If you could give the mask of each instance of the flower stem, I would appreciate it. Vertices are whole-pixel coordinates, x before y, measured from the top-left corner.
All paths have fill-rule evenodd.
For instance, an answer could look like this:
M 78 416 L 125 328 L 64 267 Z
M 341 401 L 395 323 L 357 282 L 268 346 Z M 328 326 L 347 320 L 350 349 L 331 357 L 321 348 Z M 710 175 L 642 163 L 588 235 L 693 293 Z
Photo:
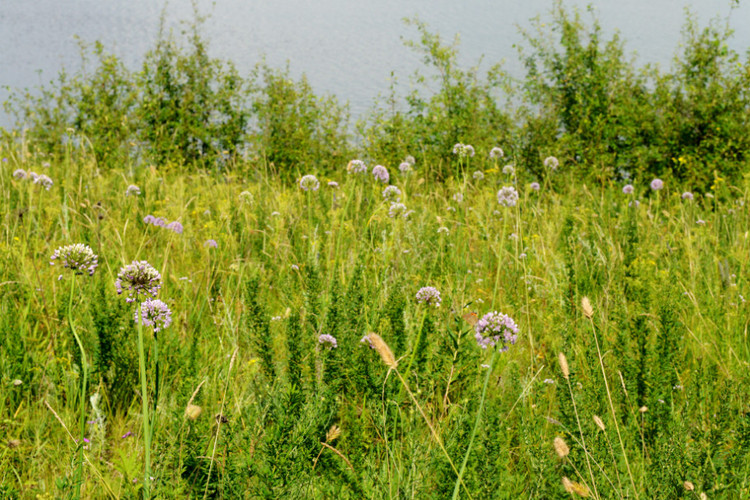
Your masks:
M 143 492 L 146 499 L 150 498 L 150 454 L 151 436 L 149 430 L 149 418 L 148 399 L 146 375 L 145 358 L 143 338 L 143 332 L 140 307 L 136 305 L 136 321 L 138 337 L 139 364 L 142 398 L 143 423 L 144 439 L 144 484 Z
M 81 355 L 81 359 L 82 381 L 80 397 L 80 413 L 79 417 L 80 433 L 80 438 L 78 443 L 79 461 L 76 469 L 75 486 L 75 497 L 81 499 L 81 490 L 83 479 L 83 474 L 84 454 L 83 450 L 85 434 L 85 418 L 86 396 L 87 377 L 88 367 L 85 351 L 81 341 L 75 329 L 72 317 L 72 307 L 74 294 L 75 276 L 71 278 L 71 281 L 68 309 L 68 318 L 69 326 L 78 345 Z

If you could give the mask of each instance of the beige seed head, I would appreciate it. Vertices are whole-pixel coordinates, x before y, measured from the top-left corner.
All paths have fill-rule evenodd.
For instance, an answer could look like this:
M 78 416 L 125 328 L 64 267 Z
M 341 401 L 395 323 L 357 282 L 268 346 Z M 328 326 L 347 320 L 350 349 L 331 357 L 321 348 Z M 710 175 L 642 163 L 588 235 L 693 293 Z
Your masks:
M 685 490 L 690 491 L 694 491 L 695 488 L 693 483 L 689 481 L 685 481 L 683 484 Z
M 642 413 L 642 414 L 647 412 L 648 411 L 648 407 L 644 405 L 645 406 L 643 406 L 639 408 L 639 412 Z
M 185 416 L 189 419 L 194 421 L 201 416 L 202 410 L 200 406 L 189 404 L 185 410 Z
M 597 426 L 601 431 L 605 431 L 605 425 L 600 417 L 596 415 L 594 415 L 593 418 L 594 421 Z
M 593 316 L 593 308 L 588 297 L 583 297 L 582 302 L 582 308 L 584 316 L 588 319 L 591 319 Z
M 572 482 L 572 484 L 573 492 L 578 495 L 586 498 L 590 496 L 590 491 L 588 487 L 580 483 L 576 482 Z
M 700 500 L 708 500 L 708 498 L 705 492 L 701 492 L 699 496 Z
M 326 442 L 329 443 L 335 440 L 341 435 L 341 431 L 340 427 L 334 424 L 331 427 L 328 431 L 326 435 Z
M 565 355 L 561 352 L 558 356 L 561 371 L 562 371 L 564 378 L 569 379 L 569 367 Z
M 376 333 L 370 333 L 368 336 L 370 343 L 373 347 L 380 355 L 382 360 L 389 368 L 394 369 L 397 367 L 397 363 L 393 354 L 391 350 L 384 340 Z
M 567 493 L 573 494 L 574 493 L 573 484 L 567 477 L 562 477 L 562 482 L 563 486 Z
M 554 437 L 553 443 L 555 451 L 559 458 L 565 458 L 569 453 L 569 448 L 563 439 L 559 437 Z
M 21 443 L 21 441 L 17 439 L 10 439 L 7 443 L 8 448 L 13 449 L 19 447 Z

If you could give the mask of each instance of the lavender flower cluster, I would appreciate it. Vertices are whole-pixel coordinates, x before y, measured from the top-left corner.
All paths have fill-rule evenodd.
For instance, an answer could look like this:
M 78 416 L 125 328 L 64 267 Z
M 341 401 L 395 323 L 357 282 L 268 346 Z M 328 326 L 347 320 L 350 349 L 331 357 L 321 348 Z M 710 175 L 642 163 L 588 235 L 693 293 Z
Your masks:
M 98 265 L 98 257 L 89 246 L 81 243 L 77 243 L 57 248 L 50 258 L 50 264 L 54 266 L 55 260 L 60 260 L 64 268 L 69 268 L 79 275 L 86 272 L 92 277 Z
M 140 315 L 143 326 L 152 326 L 155 333 L 169 326 L 172 322 L 171 311 L 165 302 L 157 299 L 148 299 L 140 304 Z M 135 312 L 135 321 L 138 322 L 138 311 Z
M 347 168 L 348 173 L 360 174 L 366 174 L 367 170 L 366 164 L 360 160 L 356 159 L 351 161 L 348 163 Z
M 454 145 L 453 150 L 452 149 L 453 154 L 457 155 L 461 158 L 468 157 L 472 157 L 476 154 L 473 146 L 466 144 L 458 143 Z
M 435 288 L 430 286 L 428 287 L 422 287 L 416 294 L 416 300 L 427 305 L 431 305 L 435 307 L 440 307 L 442 301 L 441 299 L 440 292 Z
M 35 184 L 38 184 L 45 188 L 48 192 L 52 187 L 54 183 L 51 178 L 46 175 L 42 174 L 38 174 L 32 171 L 27 172 L 22 169 L 16 169 L 12 175 L 15 179 L 20 180 L 29 180 Z
M 509 346 L 516 343 L 518 333 L 519 329 L 514 320 L 508 315 L 494 311 L 486 314 L 478 320 L 474 327 L 475 329 L 475 338 L 479 346 L 485 349 L 492 347 L 498 346 L 500 352 L 504 352 L 508 350 Z
M 163 217 L 155 217 L 149 214 L 143 220 L 144 223 L 149 224 L 171 230 L 177 234 L 182 234 L 184 230 L 183 225 L 178 221 L 173 221 L 168 223 Z
M 498 191 L 497 195 L 498 203 L 502 206 L 508 207 L 512 207 L 516 206 L 519 197 L 518 193 L 514 187 L 510 186 L 504 186 Z
M 385 183 L 388 183 L 390 176 L 388 170 L 382 165 L 377 165 L 373 168 L 372 173 L 373 177 L 378 181 Z
M 146 261 L 133 261 L 132 263 L 120 269 L 115 285 L 118 295 L 120 295 L 127 290 L 126 302 L 134 302 L 139 295 L 156 297 L 158 291 L 161 287 L 161 276 L 159 272 Z
M 309 174 L 304 176 L 300 179 L 299 184 L 300 188 L 304 191 L 316 191 L 320 188 L 320 183 L 314 175 Z

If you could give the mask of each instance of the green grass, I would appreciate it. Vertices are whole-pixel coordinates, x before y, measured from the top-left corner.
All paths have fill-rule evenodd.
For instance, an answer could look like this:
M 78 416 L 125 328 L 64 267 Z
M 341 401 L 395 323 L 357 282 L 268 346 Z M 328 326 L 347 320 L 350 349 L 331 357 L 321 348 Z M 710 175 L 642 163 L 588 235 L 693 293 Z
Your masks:
M 413 175 L 402 175 L 390 164 L 391 182 L 399 187 L 410 217 L 393 219 L 373 176 L 348 175 L 344 166 L 314 192 L 283 184 L 261 164 L 244 163 L 221 175 L 150 169 L 99 171 L 84 149 L 46 168 L 43 159 L 3 148 L 0 173 L 0 384 L 0 498 L 55 498 L 75 496 L 80 418 L 92 422 L 98 415 L 89 398 L 97 393 L 104 424 L 87 424 L 81 498 L 136 498 L 142 496 L 145 450 L 143 408 L 151 412 L 151 494 L 156 498 L 448 498 L 455 490 L 461 498 L 564 498 L 563 476 L 602 498 L 737 498 L 749 496 L 750 410 L 748 403 L 748 251 L 748 186 L 717 185 L 711 196 L 682 201 L 678 185 L 652 193 L 648 179 L 638 179 L 634 195 L 625 195 L 617 184 L 581 185 L 564 167 L 539 179 L 520 169 L 517 207 L 499 206 L 497 189 L 514 183 L 478 150 L 465 178 L 434 182 L 430 165 L 416 165 Z M 157 374 L 152 330 L 143 329 L 150 406 L 145 406 L 139 381 L 138 335 L 131 305 L 114 291 L 118 269 L 134 260 L 146 260 L 160 271 L 164 282 L 158 296 L 173 310 L 173 323 L 158 337 L 158 401 L 154 401 Z M 491 352 L 478 348 L 468 318 L 497 310 L 512 316 L 520 328 L 517 343 L 495 357 L 488 375 Z M 57 246 L 85 242 L 100 256 L 95 276 L 77 276 L 48 261 Z M 382 336 L 399 362 L 397 377 L 360 338 L 372 331 Z M 16 167 L 47 174 L 55 181 L 51 190 L 11 176 Z M 68 321 L 71 279 L 76 287 L 70 314 L 88 362 L 88 383 L 82 395 L 81 353 Z M 439 309 L 416 303 L 415 294 L 422 286 L 435 286 L 443 297 Z M 183 223 L 183 235 L 142 222 L 147 213 Z M 569 456 L 558 458 L 551 442 L 559 435 L 571 447 Z M 339 347 L 329 351 L 318 346 L 318 334 L 334 334 Z M 570 367 L 569 380 L 559 371 L 558 354 L 564 352 Z M 203 408 L 197 419 L 185 417 L 188 403 Z M 587 319 L 580 305 L 587 296 L 594 313 Z M 124 196 L 129 183 L 140 186 L 140 196 Z M 473 170 L 484 170 L 485 180 L 472 180 Z M 543 184 L 538 193 L 527 186 L 534 179 Z M 457 488 L 456 468 L 461 469 L 464 487 Z M 204 246 L 214 238 L 219 248 Z

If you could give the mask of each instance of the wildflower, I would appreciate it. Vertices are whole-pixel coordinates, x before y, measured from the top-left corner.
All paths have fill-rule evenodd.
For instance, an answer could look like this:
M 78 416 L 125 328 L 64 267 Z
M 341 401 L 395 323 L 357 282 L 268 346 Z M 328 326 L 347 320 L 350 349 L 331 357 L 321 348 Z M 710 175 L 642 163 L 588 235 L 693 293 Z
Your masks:
M 657 191 L 663 189 L 664 184 L 662 180 L 657 178 L 651 181 L 650 186 L 652 190 Z
M 556 382 L 552 379 L 546 379 L 542 382 L 548 385 L 552 385 Z
M 402 162 L 398 167 L 400 172 L 404 174 L 410 173 L 412 170 L 412 166 L 410 163 L 406 162 Z
M 162 217 L 158 217 L 154 219 L 153 220 L 152 224 L 155 226 L 160 227 L 165 227 L 167 224 L 167 220 Z
M 486 314 L 478 320 L 474 327 L 475 329 L 475 338 L 479 346 L 484 349 L 498 345 L 501 352 L 507 351 L 509 346 L 516 343 L 519 328 L 510 316 L 494 311 Z
M 463 201 L 463 194 L 459 192 L 460 193 L 455 193 L 452 198 L 452 199 L 458 203 L 464 202 Z
M 142 295 L 156 297 L 158 291 L 161 287 L 161 274 L 146 261 L 133 261 L 132 263 L 124 267 L 119 271 L 115 286 L 119 295 L 126 291 L 128 291 L 127 302 L 134 302 L 138 295 Z
M 319 344 L 329 349 L 337 348 L 337 341 L 335 337 L 331 335 L 327 334 L 321 334 L 318 338 Z
M 696 224 L 700 225 L 704 225 L 707 223 L 704 220 L 700 219 L 699 218 L 696 222 Z
M 348 173 L 360 173 L 365 174 L 367 171 L 367 167 L 363 161 L 359 160 L 351 160 L 347 166 Z
M 474 180 L 479 181 L 484 179 L 485 177 L 484 173 L 480 171 L 475 171 L 472 176 Z
M 559 165 L 559 161 L 556 157 L 552 156 L 550 156 L 545 159 L 543 164 L 546 168 L 550 168 L 551 170 L 556 171 Z
M 389 185 L 383 190 L 382 195 L 385 200 L 393 202 L 397 202 L 400 201 L 401 192 L 399 188 L 393 185 Z
M 120 437 L 122 438 L 120 439 L 124 439 L 132 436 L 134 434 L 130 431 L 128 431 Z
M 182 234 L 184 229 L 182 224 L 181 223 L 177 221 L 173 221 L 165 226 L 166 229 L 169 229 L 173 231 L 177 234 Z
M 400 217 L 407 218 L 407 210 L 405 205 L 402 203 L 395 202 L 397 203 L 391 203 L 388 214 L 389 218 L 395 218 Z
M 370 348 L 374 349 L 375 348 L 370 340 L 370 339 L 369 335 L 365 335 L 360 339 L 360 343 L 362 344 L 366 343 L 369 344 Z
M 410 164 L 408 165 L 414 166 L 415 164 L 415 159 L 413 156 L 409 155 L 407 155 L 404 160 L 404 162 Z
M 694 195 L 690 192 L 684 192 L 681 196 L 682 199 L 691 201 L 694 199 Z
M 334 189 L 339 187 L 339 184 L 335 181 L 329 181 L 327 184 L 329 187 L 334 188 Z
M 534 182 L 530 183 L 530 188 L 535 191 L 539 191 L 540 189 L 540 184 L 537 182 Z
M 464 155 L 467 156 L 471 157 L 475 156 L 475 151 L 472 145 L 465 145 L 464 148 Z
M 428 287 L 422 287 L 416 294 L 416 300 L 427 305 L 431 305 L 435 307 L 440 307 L 441 303 L 441 299 L 440 292 L 435 288 L 430 286 Z
M 43 174 L 38 176 L 32 181 L 36 184 L 40 184 L 48 191 L 52 188 L 53 184 L 53 182 L 51 178 Z
M 25 170 L 21 169 L 17 169 L 12 173 L 13 178 L 17 179 L 18 180 L 22 180 L 26 178 L 27 174 Z
M 376 165 L 372 170 L 372 174 L 375 179 L 385 183 L 389 182 L 389 174 L 385 166 L 380 165 Z
M 125 195 L 128 196 L 137 196 L 141 194 L 140 188 L 137 186 L 132 184 L 127 187 Z
M 72 270 L 77 274 L 82 274 L 87 271 L 90 277 L 93 275 L 98 264 L 98 257 L 88 245 L 79 243 L 58 247 L 50 258 L 51 260 L 50 264 L 54 265 L 53 260 L 60 259 L 64 268 L 68 268 Z
M 218 246 L 218 244 L 216 240 L 212 239 L 208 239 L 204 244 L 204 247 L 213 248 L 217 248 Z
M 149 214 L 143 218 L 143 222 L 147 224 L 154 224 L 155 220 L 156 220 L 154 216 Z
M 468 157 L 472 157 L 476 154 L 473 146 L 469 145 L 465 145 L 461 143 L 454 144 L 453 151 L 452 149 L 453 154 L 457 155 L 461 158 Z
M 490 159 L 494 159 L 503 158 L 504 156 L 504 151 L 499 147 L 493 147 L 490 151 L 489 155 Z
M 625 194 L 632 194 L 634 191 L 634 186 L 631 184 L 627 184 L 622 188 L 622 192 Z
M 296 264 L 292 264 L 291 267 L 291 269 L 295 271 L 299 271 L 299 266 Z
M 631 207 L 635 207 L 635 208 L 639 207 L 640 203 L 640 201 L 638 200 L 634 200 L 630 202 L 629 202 L 628 206 Z
M 449 230 L 448 228 L 443 226 L 443 227 L 438 228 L 437 232 L 439 233 L 437 234 L 443 233 L 445 234 L 449 234 Z
M 141 321 L 144 326 L 152 326 L 155 333 L 167 327 L 172 323 L 171 311 L 165 303 L 157 299 L 148 299 L 141 304 L 140 309 Z M 138 321 L 138 312 L 136 311 L 135 316 L 135 320 Z
M 309 174 L 302 177 L 299 182 L 300 188 L 304 191 L 316 191 L 320 188 L 320 183 L 314 175 Z
M 502 172 L 505 175 L 507 175 L 511 176 L 515 175 L 515 168 L 512 164 L 508 164 L 503 167 Z
M 248 191 L 243 191 L 239 194 L 239 198 L 240 202 L 245 203 L 252 203 L 253 199 L 253 195 Z
M 516 206 L 519 196 L 517 192 L 514 187 L 510 186 L 504 186 L 498 191 L 497 196 L 498 202 L 501 206 L 510 207 Z
M 37 172 L 29 171 L 27 175 L 27 179 L 28 178 L 33 182 L 37 182 L 35 181 L 39 178 L 39 174 L 35 173 Z

